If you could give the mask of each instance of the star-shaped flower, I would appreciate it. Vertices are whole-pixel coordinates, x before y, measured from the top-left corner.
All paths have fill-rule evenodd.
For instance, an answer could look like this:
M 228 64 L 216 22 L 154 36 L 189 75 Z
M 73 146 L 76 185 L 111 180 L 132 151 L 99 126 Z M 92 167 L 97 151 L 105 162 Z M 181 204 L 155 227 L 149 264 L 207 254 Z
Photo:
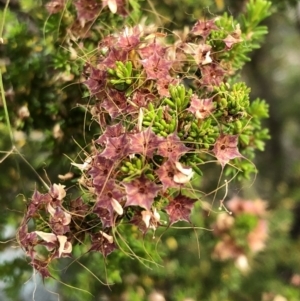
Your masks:
M 166 48 L 163 47 L 155 41 L 151 43 L 144 47 L 139 49 L 139 51 L 138 51 L 142 58 L 144 59 L 148 58 L 155 53 L 159 56 L 162 57 L 164 56 L 166 52 Z
M 107 209 L 102 207 L 98 207 L 96 206 L 93 211 L 95 213 L 99 216 L 100 220 L 101 220 L 102 226 L 103 229 L 112 227 L 114 223 L 113 218 L 114 220 L 114 213 Z
M 46 5 L 46 8 L 50 15 L 51 14 L 55 14 L 61 11 L 65 6 L 64 0 L 53 0 L 49 1 Z
M 172 76 L 166 76 L 168 77 L 159 78 L 157 81 L 157 88 L 158 94 L 162 97 L 170 97 L 169 86 L 171 85 L 175 86 L 179 84 L 180 82 L 180 80 L 175 78 L 170 77 Z
M 118 137 L 125 133 L 125 127 L 119 121 L 119 123 L 112 125 L 107 126 L 104 132 L 95 142 L 102 145 L 105 145 L 107 138 Z
M 134 49 L 140 42 L 140 38 L 139 38 L 141 33 L 139 28 L 140 27 L 136 26 L 132 28 L 130 27 L 125 27 L 124 31 L 121 33 L 117 42 L 117 46 L 121 48 L 121 49 L 130 50 Z
M 214 145 L 213 152 L 215 155 L 220 164 L 221 164 L 223 168 L 230 160 L 238 157 L 242 157 L 243 156 L 239 153 L 238 146 L 238 135 L 226 135 L 222 134 L 217 140 Z
M 197 21 L 193 28 L 192 27 L 191 33 L 198 36 L 202 36 L 205 40 L 211 32 L 213 30 L 219 29 L 218 28 L 215 24 L 215 19 L 210 19 L 212 20 L 201 20 Z
M 190 217 L 191 211 L 195 202 L 197 201 L 196 199 L 192 199 L 183 195 L 179 195 L 171 201 L 166 207 L 165 209 L 169 216 L 170 221 L 170 225 L 171 225 L 179 221 L 185 221 L 190 222 Z
M 147 129 L 143 131 L 129 136 L 130 142 L 131 142 L 129 147 L 130 151 L 134 154 L 140 154 L 146 157 L 148 157 L 152 158 L 154 153 L 158 146 L 159 139 L 151 129 L 151 127 L 148 127 Z
M 178 158 L 189 151 L 189 148 L 186 147 L 177 135 L 176 133 L 172 133 L 165 138 L 161 141 L 158 147 L 158 154 L 172 161 L 178 161 Z
M 69 225 L 71 221 L 71 215 L 63 210 L 62 208 L 58 206 L 54 208 L 52 207 L 50 203 L 47 205 L 47 209 L 50 214 L 50 221 L 49 223 L 53 232 L 57 235 L 62 235 L 71 230 L 68 225 Z
M 207 44 L 200 44 L 188 43 L 184 43 L 183 46 L 183 51 L 187 54 L 191 54 L 193 57 L 197 65 L 203 64 L 202 65 L 208 64 L 212 62 L 212 58 L 210 57 L 211 51 L 211 46 Z
M 43 194 L 42 194 L 36 190 L 35 190 L 32 196 L 31 201 L 29 205 L 27 210 L 26 217 L 29 218 L 33 216 L 36 212 L 37 211 L 45 205 L 50 203 L 52 200 L 52 198 L 50 194 L 49 193 Z
M 88 174 L 92 176 L 94 186 L 101 186 L 107 181 L 107 177 L 111 174 L 114 164 L 115 163 L 111 160 L 107 159 L 98 154 L 94 159 L 91 166 L 90 171 L 89 169 Z
M 122 183 L 125 187 L 127 196 L 127 200 L 125 206 L 125 207 L 130 206 L 139 206 L 149 211 L 154 200 L 154 199 L 161 188 L 153 182 L 149 180 L 143 176 L 139 178 L 135 179 L 128 183 Z
M 109 52 L 107 56 L 103 61 L 103 65 L 104 65 L 109 68 L 114 68 L 116 67 L 115 62 L 118 61 L 124 62 L 128 60 L 128 51 L 114 47 L 112 47 Z
M 147 75 L 147 79 L 159 79 L 168 77 L 169 73 L 169 70 L 172 64 L 171 62 L 160 56 L 155 52 L 150 56 L 149 57 L 142 60 L 141 62 L 145 70 Z
M 112 119 L 114 119 L 122 114 L 126 111 L 127 111 L 127 105 L 126 98 L 124 93 L 116 90 L 110 90 L 105 97 L 104 100 L 101 105 L 108 112 Z
M 128 155 L 128 142 L 129 142 L 127 137 L 124 133 L 123 135 L 119 137 L 107 138 L 107 141 L 106 146 L 104 150 L 100 155 L 108 159 L 113 160 L 117 160 Z
M 101 253 L 105 258 L 117 248 L 114 242 L 113 237 L 104 232 L 100 231 L 99 233 L 92 234 L 91 237 L 92 245 L 90 249 L 90 251 L 97 251 Z
M 165 191 L 169 188 L 179 188 L 182 186 L 174 181 L 174 177 L 178 171 L 176 168 L 175 164 L 171 161 L 169 160 L 164 163 L 156 170 L 156 174 L 157 174 L 163 186 L 163 190 Z
M 101 9 L 101 4 L 94 0 L 78 0 L 74 2 L 77 12 L 77 17 L 83 28 L 85 23 L 92 20 L 96 18 L 99 13 L 99 12 Z
M 188 107 L 188 111 L 192 112 L 198 119 L 204 119 L 210 116 L 210 115 L 214 109 L 214 105 L 212 101 L 212 98 L 204 99 L 199 99 L 196 95 L 192 95 L 191 99 L 191 103 L 189 109 Z
M 201 81 L 202 85 L 207 86 L 208 89 L 212 89 L 212 86 L 219 86 L 223 80 L 225 72 L 221 67 L 214 63 L 212 63 L 207 65 L 201 66 L 201 72 L 202 76 Z
M 107 82 L 107 73 L 106 71 L 97 69 L 91 66 L 86 67 L 89 69 L 90 74 L 88 78 L 84 83 L 88 88 L 90 92 L 91 95 L 96 95 L 104 90 L 105 86 Z

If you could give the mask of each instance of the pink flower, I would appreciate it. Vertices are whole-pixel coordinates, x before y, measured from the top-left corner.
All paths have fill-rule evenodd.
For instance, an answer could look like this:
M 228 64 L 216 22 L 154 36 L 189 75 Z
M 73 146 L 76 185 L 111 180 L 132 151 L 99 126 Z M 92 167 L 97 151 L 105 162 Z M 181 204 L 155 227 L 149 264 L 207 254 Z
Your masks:
M 242 156 L 239 152 L 237 145 L 238 145 L 238 135 L 226 135 L 222 134 L 216 141 L 214 146 L 213 151 L 217 159 L 222 166 L 223 167 L 232 159 L 239 157 L 243 157 Z
M 212 100 L 212 98 L 203 99 L 199 99 L 197 95 L 192 95 L 191 99 L 191 103 L 189 108 L 187 110 L 194 114 L 196 118 L 200 119 L 204 119 L 210 116 L 214 109 L 214 104 Z
M 185 43 L 183 49 L 186 54 L 191 54 L 194 59 L 197 65 L 205 65 L 211 63 L 212 63 L 212 58 L 210 57 L 211 51 L 212 46 L 205 44 L 201 44 Z
M 138 46 L 140 42 L 140 30 L 138 26 L 136 26 L 132 28 L 130 27 L 125 27 L 124 31 L 120 34 L 117 44 L 117 46 L 121 48 L 121 49 L 130 50 L 131 50 Z
M 155 171 L 159 178 L 163 186 L 163 191 L 165 191 L 169 188 L 180 188 L 181 186 L 180 184 L 175 182 L 174 179 L 175 174 L 176 176 L 177 170 L 174 163 L 171 161 L 169 160 L 164 163 Z
M 171 225 L 179 221 L 185 221 L 190 223 L 190 215 L 195 202 L 197 201 L 196 199 L 192 199 L 183 195 L 180 194 L 171 201 L 170 202 L 165 208 L 166 212 L 168 213 L 170 220 L 170 225 Z
M 266 215 L 266 211 L 267 203 L 261 200 L 262 199 L 257 199 L 253 201 L 251 200 L 245 200 L 236 196 L 229 201 L 225 205 L 235 214 L 247 213 L 255 215 L 262 217 Z
M 189 148 L 187 148 L 177 135 L 176 133 L 173 133 L 164 138 L 163 137 L 158 147 L 158 154 L 172 161 L 178 161 L 179 157 L 183 155 L 189 151 Z
M 94 234 L 91 234 L 91 238 L 92 244 L 90 250 L 91 251 L 97 251 L 101 253 L 105 258 L 117 248 L 115 244 L 112 236 L 102 231 L 100 231 Z
M 150 126 L 147 129 L 141 132 L 134 134 L 129 135 L 130 143 L 129 148 L 131 153 L 136 154 L 140 154 L 146 157 L 152 158 L 154 153 L 158 147 L 159 143 L 159 139 L 152 130 Z
M 252 252 L 258 252 L 264 249 L 266 240 L 268 236 L 268 230 L 267 221 L 262 219 L 260 219 L 255 229 L 250 232 L 247 237 L 247 241 L 250 249 Z
M 146 72 L 147 78 L 148 79 L 160 79 L 165 78 L 169 76 L 169 71 L 172 64 L 171 62 L 158 55 L 155 51 L 151 56 L 142 60 L 141 61 L 142 64 Z
M 100 12 L 101 6 L 96 0 L 78 0 L 74 2 L 77 12 L 77 17 L 80 22 L 83 28 L 86 22 L 94 20 Z
M 124 134 L 123 135 L 119 137 L 107 138 L 106 146 L 104 150 L 100 155 L 105 158 L 111 160 L 117 160 L 127 156 L 129 153 L 129 141 L 128 137 Z
M 215 24 L 215 19 L 210 19 L 212 20 L 199 20 L 194 26 L 191 31 L 192 34 L 202 36 L 205 40 L 211 32 L 213 30 L 217 30 L 218 28 Z
M 127 200 L 125 206 L 125 207 L 130 206 L 139 206 L 149 211 L 154 201 L 154 199 L 161 188 L 154 183 L 143 176 L 142 177 L 135 179 L 128 183 L 123 183 L 124 187 L 125 187 L 127 196 Z
M 46 8 L 49 13 L 51 14 L 55 14 L 63 10 L 63 9 L 65 5 L 65 0 L 53 0 L 49 1 L 46 5 Z
M 209 91 L 213 89 L 211 88 L 214 86 L 219 86 L 223 81 L 225 73 L 225 70 L 215 63 L 210 63 L 212 64 L 202 65 L 201 68 L 200 68 L 202 76 L 200 81 L 202 85 L 206 86 Z

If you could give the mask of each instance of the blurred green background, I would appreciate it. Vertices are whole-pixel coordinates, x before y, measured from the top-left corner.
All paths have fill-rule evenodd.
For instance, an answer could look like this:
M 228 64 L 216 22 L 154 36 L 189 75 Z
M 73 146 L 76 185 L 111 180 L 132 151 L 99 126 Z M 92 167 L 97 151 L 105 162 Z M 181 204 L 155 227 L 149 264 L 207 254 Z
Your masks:
M 46 1 L 26 0 L 11 0 L 4 25 L 4 44 L 0 45 L 0 64 L 14 141 L 19 153 L 12 146 L 2 98 L 0 102 L 0 240 L 0 300 L 34 300 L 57 300 L 57 292 L 62 300 L 84 300 L 215 301 L 246 301 L 250 300 L 275 301 L 300 301 L 300 142 L 299 138 L 300 122 L 299 114 L 300 96 L 300 5 L 298 1 L 272 1 L 272 15 L 263 23 L 268 26 L 269 32 L 261 48 L 251 53 L 251 62 L 247 63 L 240 76 L 252 88 L 251 99 L 258 97 L 265 99 L 270 106 L 270 118 L 265 121 L 272 137 L 267 143 L 265 152 L 257 153 L 255 163 L 259 171 L 254 182 L 244 182 L 240 185 L 230 187 L 229 196 L 238 195 L 247 199 L 262 199 L 267 201 L 267 216 L 269 232 L 266 247 L 260 252 L 248 258 L 249 267 L 247 271 L 240 269 L 233 260 L 220 261 L 211 256 L 218 239 L 211 231 L 198 229 L 169 229 L 164 233 L 148 234 L 142 241 L 140 233 L 133 233 L 130 243 L 139 251 L 138 256 L 145 256 L 146 250 L 158 264 L 150 264 L 150 268 L 120 252 L 111 254 L 105 262 L 99 254 L 88 254 L 80 258 L 81 265 L 75 262 L 65 271 L 71 260 L 60 262 L 56 268 L 62 282 L 91 292 L 93 296 L 53 280 L 46 280 L 44 284 L 27 263 L 24 254 L 16 247 L 15 230 L 22 219 L 25 203 L 24 199 L 31 195 L 35 187 L 42 187 L 40 176 L 46 181 L 59 182 L 57 175 L 63 175 L 71 170 L 69 157 L 75 160 L 82 146 L 93 137 L 93 125 L 86 116 L 83 106 L 87 101 L 83 97 L 84 89 L 79 83 L 81 79 L 80 64 L 72 64 L 72 44 L 55 35 L 59 21 L 62 31 L 67 30 L 71 15 L 60 21 L 58 15 L 50 16 L 45 9 Z M 242 12 L 247 1 L 199 0 L 154 0 L 140 2 L 143 14 L 171 30 L 190 26 L 200 17 L 211 18 L 225 11 L 235 16 Z M 198 227 L 208 228 L 215 222 L 216 216 L 209 215 L 199 208 L 195 208 L 192 219 Z M 121 20 L 112 20 L 107 17 L 106 26 L 121 27 Z M 105 33 L 100 31 L 97 36 L 89 36 L 91 46 Z M 0 0 L 0 18 L 2 19 L 6 1 Z M 93 272 L 104 282 L 115 283 L 109 286 L 102 284 L 93 276 Z M 64 43 L 68 49 L 59 46 Z M 86 133 L 83 137 L 83 126 Z

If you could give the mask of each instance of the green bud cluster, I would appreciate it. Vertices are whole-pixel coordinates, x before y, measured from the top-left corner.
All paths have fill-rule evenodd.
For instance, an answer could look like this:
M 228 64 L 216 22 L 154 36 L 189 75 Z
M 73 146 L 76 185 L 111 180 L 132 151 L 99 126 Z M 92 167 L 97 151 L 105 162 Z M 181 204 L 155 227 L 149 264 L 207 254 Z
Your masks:
M 149 103 L 148 108 L 148 109 L 144 114 L 143 122 L 143 126 L 147 127 L 151 126 L 152 129 L 154 133 L 161 136 L 166 137 L 175 131 L 177 127 L 177 118 L 174 110 L 170 110 L 170 115 L 167 121 L 163 111 L 164 109 L 162 106 L 157 109 L 155 109 L 152 103 Z
M 250 161 L 254 158 L 254 153 L 255 149 L 262 151 L 264 150 L 265 140 L 270 139 L 269 130 L 262 127 L 262 119 L 268 117 L 268 106 L 263 100 L 257 99 L 251 103 L 247 110 L 248 117 L 240 120 L 235 121 L 226 125 L 226 131 L 227 131 L 233 134 L 239 134 L 240 150 L 243 155 L 250 160 L 234 160 L 233 163 L 235 167 L 228 166 L 226 170 L 226 175 L 235 175 L 238 169 L 239 172 L 237 179 L 240 180 L 244 178 L 249 178 L 251 174 L 256 172 L 256 168 L 254 164 Z M 241 124 L 241 128 L 237 129 L 237 123 Z
M 183 128 L 178 134 L 181 138 L 188 142 L 189 142 L 193 143 L 194 147 L 198 149 L 203 149 L 201 148 L 209 149 L 214 143 L 216 139 L 219 135 L 219 128 L 213 123 L 215 123 L 213 119 L 212 118 L 208 118 L 204 120 L 195 120 L 195 119 L 186 124 Z
M 120 91 L 124 91 L 131 85 L 133 81 L 133 77 L 132 62 L 130 61 L 123 62 L 119 61 L 115 61 L 116 66 L 114 69 L 110 68 L 107 69 L 108 75 L 109 73 L 110 78 L 109 82 L 118 90 Z
M 147 162 L 145 165 L 145 161 L 143 157 L 138 156 L 134 156 L 132 159 L 128 160 L 123 160 L 120 169 L 121 173 L 120 178 L 120 180 L 125 181 L 130 181 L 134 178 L 138 177 L 143 174 L 145 176 L 150 180 L 154 181 L 155 179 L 154 175 L 152 173 L 152 166 L 150 166 Z
M 169 88 L 170 96 L 168 99 L 167 97 L 162 100 L 162 106 L 155 109 L 152 103 L 149 103 L 148 110 L 144 113 L 143 124 L 146 128 L 147 127 L 151 126 L 153 131 L 158 135 L 165 137 L 177 130 L 179 131 L 178 126 L 179 119 L 181 120 L 180 116 L 188 106 L 190 103 L 190 99 L 192 94 L 192 90 L 190 89 L 187 91 L 184 85 L 181 84 L 176 86 L 170 85 Z M 167 109 L 168 114 L 164 114 L 164 109 Z
M 142 158 L 136 156 L 129 160 L 123 160 L 122 163 L 122 167 L 121 165 L 120 170 L 122 173 L 122 177 L 130 177 L 130 178 L 141 175 L 144 164 Z
M 246 6 L 246 13 L 241 15 L 235 20 L 232 16 L 225 13 L 216 20 L 216 25 L 218 26 L 218 30 L 213 30 L 208 38 L 207 43 L 211 45 L 215 53 L 218 53 L 218 59 L 230 62 L 231 68 L 235 71 L 241 69 L 246 62 L 250 61 L 249 53 L 254 49 L 260 48 L 260 43 L 262 39 L 268 32 L 267 27 L 263 25 L 258 25 L 259 23 L 271 14 L 271 2 L 262 0 L 249 0 Z M 231 34 L 239 23 L 242 32 L 241 35 L 242 43 L 234 44 L 229 51 L 222 51 L 225 46 L 223 39 L 229 34 Z
M 181 84 L 176 86 L 171 85 L 169 86 L 169 90 L 171 97 L 171 99 L 167 99 L 173 104 L 173 108 L 175 108 L 177 112 L 178 113 L 182 112 L 188 105 L 190 102 L 190 98 L 193 92 L 192 93 L 192 89 L 189 89 L 187 92 L 184 85 Z
M 235 120 L 244 118 L 248 115 L 247 110 L 250 104 L 249 99 L 250 88 L 248 88 L 244 82 L 240 82 L 232 85 L 232 87 L 227 83 L 223 83 L 218 87 L 214 87 L 218 94 L 217 101 L 217 106 L 216 110 L 215 117 L 218 118 L 222 116 L 225 122 L 231 122 Z
M 229 32 L 231 32 L 234 28 L 234 27 L 237 22 L 230 16 L 228 16 L 225 12 L 224 15 L 216 20 L 216 25 L 217 25 L 219 29 L 217 30 L 212 30 L 208 38 L 207 39 L 206 43 L 212 46 L 215 52 L 216 51 L 221 51 L 223 52 L 225 45 L 223 39 L 225 39 Z

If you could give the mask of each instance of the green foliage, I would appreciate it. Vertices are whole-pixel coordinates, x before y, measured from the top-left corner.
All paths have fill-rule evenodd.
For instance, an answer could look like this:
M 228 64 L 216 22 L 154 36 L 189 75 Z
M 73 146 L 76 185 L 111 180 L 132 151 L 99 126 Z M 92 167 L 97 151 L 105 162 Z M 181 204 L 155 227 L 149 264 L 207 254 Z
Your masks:
M 231 66 L 234 70 L 238 70 L 242 68 L 246 62 L 250 61 L 249 53 L 255 49 L 260 48 L 260 43 L 267 33 L 267 27 L 259 24 L 271 14 L 271 2 L 262 0 L 250 0 L 246 6 L 246 13 L 241 15 L 236 19 L 226 13 L 218 19 L 216 23 L 221 30 L 213 31 L 210 37 L 210 44 L 219 52 L 224 46 L 224 39 L 229 35 L 234 38 L 240 39 L 243 42 L 233 45 L 231 51 L 227 52 L 220 52 L 220 58 L 228 60 L 231 64 Z

